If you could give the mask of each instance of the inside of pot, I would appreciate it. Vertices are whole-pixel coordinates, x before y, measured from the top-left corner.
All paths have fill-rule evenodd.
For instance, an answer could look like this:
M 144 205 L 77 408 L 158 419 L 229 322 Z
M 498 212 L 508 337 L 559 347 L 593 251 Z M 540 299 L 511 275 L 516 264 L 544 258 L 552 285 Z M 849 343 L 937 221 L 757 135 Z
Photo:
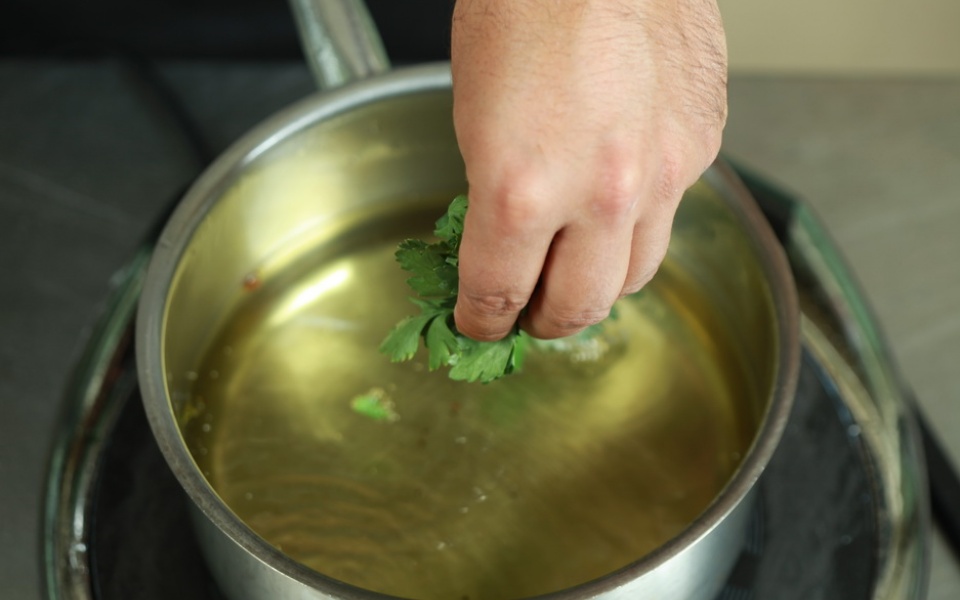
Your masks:
M 599 337 L 583 343 L 534 347 L 522 372 L 488 385 L 451 381 L 444 370 L 429 372 L 424 358 L 393 365 L 377 348 L 391 327 L 415 309 L 393 253 L 400 239 L 427 236 L 451 199 L 467 187 L 450 120 L 450 94 L 434 92 L 375 101 L 306 128 L 253 159 L 229 177 L 184 251 L 167 299 L 162 348 L 168 393 L 187 448 L 220 500 L 267 543 L 318 572 L 368 590 L 420 600 L 525 597 L 571 587 L 624 567 L 678 534 L 717 497 L 749 449 L 771 393 L 777 357 L 774 307 L 753 248 L 723 198 L 704 182 L 688 191 L 677 216 L 669 254 L 656 279 L 641 292 L 622 301 Z

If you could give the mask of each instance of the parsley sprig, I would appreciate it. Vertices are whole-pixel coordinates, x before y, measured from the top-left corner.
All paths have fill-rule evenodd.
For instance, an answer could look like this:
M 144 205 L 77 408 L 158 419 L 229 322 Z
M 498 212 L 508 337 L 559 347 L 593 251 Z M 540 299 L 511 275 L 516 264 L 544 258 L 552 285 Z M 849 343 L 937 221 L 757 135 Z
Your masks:
M 389 356 L 394 363 L 412 359 L 418 350 L 421 338 L 428 353 L 428 366 L 431 371 L 449 366 L 449 377 L 454 380 L 490 382 L 520 369 L 531 338 L 516 325 L 504 339 L 492 342 L 479 342 L 458 333 L 452 316 L 458 290 L 458 254 L 468 202 L 464 194 L 453 199 L 446 213 L 437 221 L 434 234 L 439 240 L 433 243 L 411 239 L 401 242 L 396 253 L 396 258 L 402 268 L 413 275 L 406 281 L 417 296 L 409 299 L 421 310 L 419 314 L 407 317 L 397 324 L 381 344 L 380 351 Z

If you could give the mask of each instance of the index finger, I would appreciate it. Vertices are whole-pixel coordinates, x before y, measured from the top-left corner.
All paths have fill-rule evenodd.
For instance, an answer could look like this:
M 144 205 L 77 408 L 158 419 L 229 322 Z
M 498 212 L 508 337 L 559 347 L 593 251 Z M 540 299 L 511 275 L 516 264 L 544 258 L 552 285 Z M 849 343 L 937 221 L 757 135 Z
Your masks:
M 458 300 L 454 313 L 457 329 L 466 336 L 481 341 L 496 341 L 507 335 L 516 322 L 520 312 L 527 304 L 537 284 L 547 253 L 556 230 L 546 220 L 530 214 L 531 210 L 520 207 L 532 205 L 526 200 L 510 204 L 471 193 L 459 254 L 459 283 Z

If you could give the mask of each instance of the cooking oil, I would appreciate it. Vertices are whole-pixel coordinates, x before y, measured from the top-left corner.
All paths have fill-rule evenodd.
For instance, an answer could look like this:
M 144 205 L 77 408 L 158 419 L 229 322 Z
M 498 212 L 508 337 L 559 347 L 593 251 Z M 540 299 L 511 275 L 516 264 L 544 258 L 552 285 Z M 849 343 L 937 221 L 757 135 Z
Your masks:
M 531 348 L 522 372 L 487 385 L 451 381 L 444 370 L 429 372 L 424 354 L 407 363 L 392 364 L 377 348 L 392 326 L 417 308 L 402 300 L 410 292 L 392 254 L 401 238 L 428 235 L 397 222 L 368 232 L 333 251 L 319 247 L 276 276 L 257 274 L 257 285 L 244 284 L 246 295 L 193 373 L 190 399 L 180 416 L 185 438 L 198 465 L 223 501 L 264 540 L 311 569 L 361 588 L 417 600 L 498 600 L 542 594 L 583 583 L 636 561 L 680 532 L 703 511 L 729 479 L 751 441 L 754 428 L 747 405 L 757 402 L 737 375 L 732 348 L 705 323 L 711 318 L 693 286 L 668 260 L 646 290 L 618 303 L 618 319 L 606 323 L 600 336 L 584 344 L 552 344 Z

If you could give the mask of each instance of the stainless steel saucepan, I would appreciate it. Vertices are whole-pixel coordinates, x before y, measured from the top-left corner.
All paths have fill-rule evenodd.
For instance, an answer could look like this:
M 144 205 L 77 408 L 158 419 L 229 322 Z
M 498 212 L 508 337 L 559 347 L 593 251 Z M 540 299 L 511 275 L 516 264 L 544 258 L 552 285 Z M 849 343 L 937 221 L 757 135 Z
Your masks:
M 427 236 L 448 201 L 467 188 L 452 125 L 449 65 L 435 64 L 391 71 L 361 2 L 306 0 L 294 3 L 312 67 L 324 90 L 267 120 L 228 149 L 190 189 L 159 239 L 142 293 L 137 326 L 138 371 L 147 415 L 161 450 L 192 502 L 196 532 L 218 585 L 232 600 L 397 598 L 471 600 L 508 598 L 710 600 L 720 591 L 744 539 L 757 482 L 775 449 L 790 410 L 799 363 L 798 309 L 787 261 L 757 208 L 731 170 L 718 163 L 686 194 L 676 217 L 670 249 L 660 273 L 642 293 L 625 300 L 597 339 L 535 346 L 522 373 L 489 385 L 455 383 L 423 363 L 391 364 L 376 349 L 389 328 L 412 309 L 392 249 L 404 237 Z

